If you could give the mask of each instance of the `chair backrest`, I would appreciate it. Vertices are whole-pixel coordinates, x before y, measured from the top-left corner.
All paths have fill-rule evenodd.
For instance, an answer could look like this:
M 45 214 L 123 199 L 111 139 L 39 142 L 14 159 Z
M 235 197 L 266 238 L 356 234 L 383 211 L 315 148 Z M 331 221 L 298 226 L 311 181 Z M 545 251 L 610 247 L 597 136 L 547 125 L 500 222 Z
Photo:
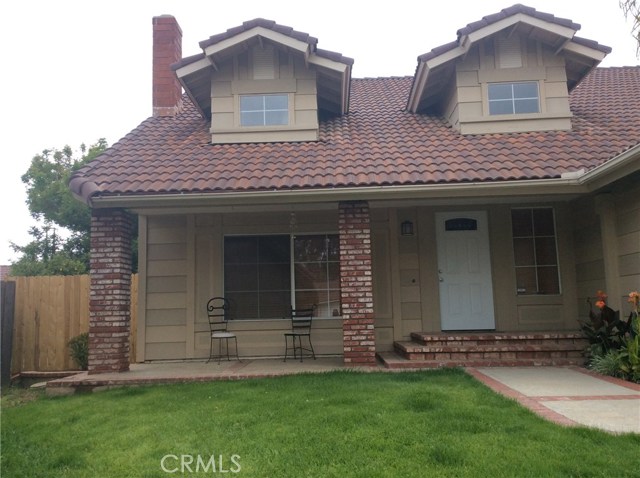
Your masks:
M 311 327 L 315 308 L 305 308 L 303 309 L 291 309 L 291 318 L 292 324 L 291 324 L 293 332 L 308 332 Z
M 226 331 L 228 318 L 227 316 L 229 309 L 229 301 L 223 297 L 213 297 L 207 303 L 207 314 L 211 332 Z

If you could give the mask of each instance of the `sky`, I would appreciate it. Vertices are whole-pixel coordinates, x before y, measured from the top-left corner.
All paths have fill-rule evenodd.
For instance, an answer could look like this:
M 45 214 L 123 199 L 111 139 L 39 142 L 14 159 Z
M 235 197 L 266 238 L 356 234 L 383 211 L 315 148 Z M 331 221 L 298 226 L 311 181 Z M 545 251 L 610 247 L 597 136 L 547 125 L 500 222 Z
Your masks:
M 174 14 L 183 31 L 183 57 L 200 53 L 199 42 L 253 18 L 262 17 L 317 37 L 319 48 L 338 52 L 355 60 L 352 73 L 353 78 L 413 75 L 417 62 L 417 56 L 456 39 L 456 30 L 514 4 L 515 0 L 458 0 L 452 3 L 423 0 L 365 1 L 329 0 L 310 2 L 283 0 L 247 0 L 232 2 L 192 0 L 121 0 L 99 1 L 73 0 L 11 0 L 0 4 L 3 26 L 0 32 L 3 66 L 0 84 L 5 112 L 0 163 L 0 265 L 18 259 L 9 242 L 24 245 L 29 242 L 28 228 L 36 224 L 27 209 L 25 187 L 20 178 L 26 172 L 33 157 L 46 149 L 62 148 L 66 144 L 77 150 L 82 143 L 89 145 L 104 137 L 111 145 L 151 115 L 151 80 L 152 16 Z M 640 64 L 631 32 L 631 21 L 625 19 L 617 0 L 520 0 L 526 5 L 561 18 L 568 18 L 582 26 L 577 35 L 614 48 L 600 66 L 627 66 Z

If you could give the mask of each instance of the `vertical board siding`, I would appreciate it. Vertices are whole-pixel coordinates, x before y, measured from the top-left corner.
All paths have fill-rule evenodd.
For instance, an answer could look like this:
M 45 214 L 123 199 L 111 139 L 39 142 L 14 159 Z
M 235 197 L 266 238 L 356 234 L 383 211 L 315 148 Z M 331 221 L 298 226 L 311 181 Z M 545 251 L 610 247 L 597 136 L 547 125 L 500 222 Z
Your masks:
M 13 333 L 12 361 L 11 374 L 27 371 L 51 371 L 74 370 L 77 366 L 69 354 L 68 342 L 72 338 L 82 333 L 88 332 L 89 324 L 89 274 L 79 276 L 55 276 L 17 277 L 8 279 L 16 282 L 15 315 Z M 137 293 L 138 277 L 136 273 L 132 277 L 131 304 L 131 358 L 135 357 L 135 333 L 137 321 Z

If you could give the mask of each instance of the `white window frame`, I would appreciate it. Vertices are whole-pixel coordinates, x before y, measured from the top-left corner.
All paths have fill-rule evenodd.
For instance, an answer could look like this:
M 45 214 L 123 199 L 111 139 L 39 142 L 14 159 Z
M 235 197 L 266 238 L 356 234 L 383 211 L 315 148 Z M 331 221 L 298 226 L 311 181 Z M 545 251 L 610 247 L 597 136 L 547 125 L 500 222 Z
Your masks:
M 541 103 L 540 99 L 541 95 L 540 90 L 540 85 L 538 81 L 516 81 L 512 82 L 492 82 L 487 85 L 487 100 L 489 116 L 496 117 L 506 115 L 514 115 L 537 114 L 541 113 Z M 515 85 L 519 85 L 521 84 L 528 84 L 535 85 L 536 89 L 536 97 L 517 97 L 514 89 Z M 511 86 L 511 97 L 509 98 L 491 99 L 491 92 L 492 86 Z M 532 100 L 536 100 L 537 104 L 537 111 L 529 112 L 516 112 L 516 106 L 518 101 L 529 101 Z M 506 103 L 509 102 L 511 107 L 511 111 L 502 113 L 492 113 L 491 108 L 492 104 L 502 103 Z
M 240 126 L 245 128 L 256 127 L 288 126 L 290 124 L 289 111 L 289 105 L 290 101 L 289 94 L 285 93 L 274 93 L 272 94 L 245 94 L 239 95 L 239 102 L 238 106 Z M 242 102 L 243 98 L 262 98 L 262 108 L 253 110 L 242 110 Z M 280 97 L 286 99 L 286 108 L 278 108 L 268 109 L 266 105 L 266 97 Z M 243 124 L 243 113 L 262 113 L 262 124 Z M 281 113 L 285 112 L 286 122 L 282 123 L 267 123 L 268 113 Z

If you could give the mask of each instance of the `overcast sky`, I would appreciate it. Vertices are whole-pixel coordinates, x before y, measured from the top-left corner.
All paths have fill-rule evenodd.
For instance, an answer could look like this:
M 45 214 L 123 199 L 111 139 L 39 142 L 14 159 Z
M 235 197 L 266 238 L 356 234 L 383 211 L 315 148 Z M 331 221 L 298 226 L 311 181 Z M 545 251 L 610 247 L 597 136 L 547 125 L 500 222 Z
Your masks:
M 0 197 L 2 201 L 0 235 L 0 264 L 7 264 L 16 258 L 9 246 L 10 241 L 23 245 L 29 241 L 27 230 L 33 224 L 25 204 L 25 188 L 19 177 L 25 173 L 33 156 L 45 149 L 60 148 L 67 144 L 76 150 L 82 142 L 89 144 L 104 136 L 111 145 L 151 114 L 151 18 L 156 15 L 173 14 L 183 30 L 183 56 L 200 53 L 198 42 L 256 17 L 267 18 L 318 38 L 318 46 L 354 58 L 353 78 L 413 75 L 417 62 L 416 57 L 456 38 L 456 31 L 467 24 L 512 5 L 515 1 L 501 0 L 418 1 L 414 0 L 372 1 L 325 0 L 321 2 L 246 0 L 242 1 L 146 0 L 129 1 L 9 0 L 0 5 L 3 26 L 0 32 L 3 65 L 0 86 L 5 107 L 0 178 Z M 640 64 L 635 54 L 635 44 L 630 34 L 631 22 L 625 20 L 616 0 L 529 0 L 524 3 L 541 11 L 572 20 L 583 26 L 577 35 L 614 48 L 600 66 L 626 66 Z

